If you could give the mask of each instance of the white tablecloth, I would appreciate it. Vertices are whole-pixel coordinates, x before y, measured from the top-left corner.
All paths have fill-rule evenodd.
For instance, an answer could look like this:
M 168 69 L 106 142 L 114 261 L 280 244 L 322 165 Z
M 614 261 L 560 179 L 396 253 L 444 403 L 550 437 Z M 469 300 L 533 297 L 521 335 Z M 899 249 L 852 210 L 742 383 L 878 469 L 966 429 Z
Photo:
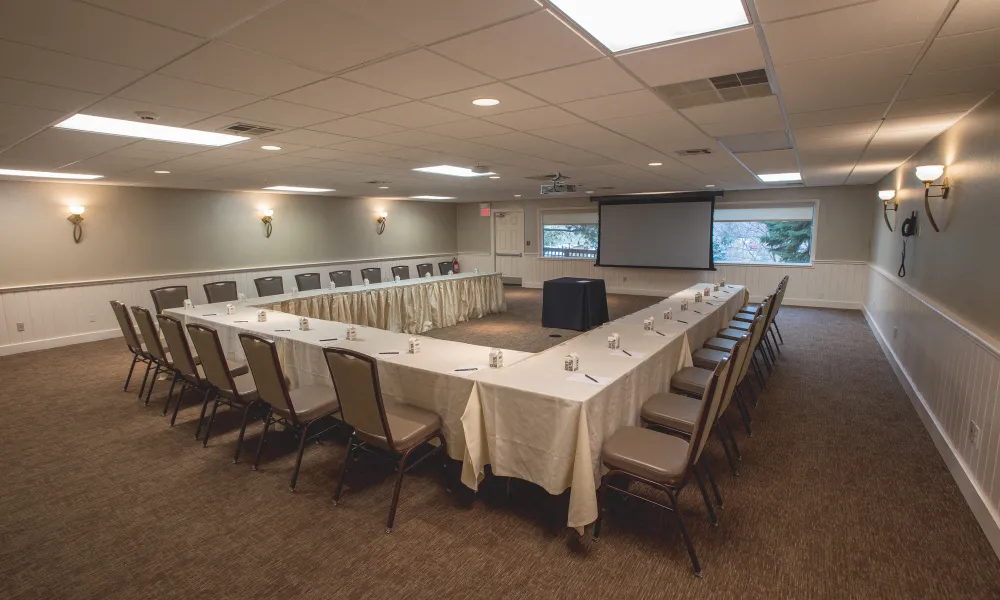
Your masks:
M 746 304 L 745 288 L 731 285 L 707 299 L 711 304 L 693 302 L 694 294 L 706 286 L 700 283 L 651 307 L 602 326 L 498 372 L 486 372 L 478 377 L 462 419 L 468 450 L 463 467 L 463 483 L 475 489 L 488 463 L 497 475 L 515 477 L 536 483 L 554 495 L 571 488 L 568 526 L 581 528 L 597 519 L 596 489 L 600 479 L 600 453 L 605 439 L 621 427 L 638 424 L 641 405 L 654 393 L 669 390 L 671 376 L 680 368 L 691 365 L 691 351 L 722 328 Z M 580 370 L 573 374 L 564 370 L 564 357 L 573 351 L 579 355 Z M 613 333 L 621 335 L 621 348 L 633 355 L 608 350 L 607 337 Z M 657 333 L 643 331 L 643 319 L 654 316 Z M 680 311 L 680 298 L 690 298 L 688 311 Z M 664 309 L 672 307 L 673 321 L 663 320 Z M 600 383 L 590 382 L 585 374 L 597 379 Z
M 388 282 L 366 286 L 359 285 L 328 290 L 318 290 L 267 297 L 253 303 L 258 306 L 311 318 L 348 323 L 354 323 L 396 332 L 421 333 L 433 329 L 451 326 L 471 319 L 506 311 L 502 275 L 495 273 L 482 274 L 464 273 L 460 274 Z

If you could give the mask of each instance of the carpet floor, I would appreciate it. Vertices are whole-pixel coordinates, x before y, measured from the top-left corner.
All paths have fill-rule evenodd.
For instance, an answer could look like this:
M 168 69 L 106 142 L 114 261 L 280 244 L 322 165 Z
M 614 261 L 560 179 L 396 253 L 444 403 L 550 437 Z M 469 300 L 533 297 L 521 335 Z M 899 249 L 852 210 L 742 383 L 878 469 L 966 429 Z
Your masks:
M 89 599 L 406 598 L 739 598 L 743 599 L 1000 598 L 1000 564 L 859 312 L 785 307 L 779 317 L 786 344 L 754 416 L 754 435 L 737 432 L 743 454 L 740 476 L 731 476 L 714 439 L 707 452 L 726 501 L 719 528 L 710 527 L 697 488 L 683 490 L 679 502 L 704 568 L 705 579 L 694 579 L 675 522 L 636 502 L 616 503 L 596 545 L 564 528 L 567 499 L 517 481 L 508 500 L 503 480 L 491 478 L 480 495 L 444 488 L 439 468 L 427 462 L 406 476 L 394 533 L 382 533 L 394 482 L 391 466 L 363 454 L 348 478 L 340 507 L 330 501 L 345 449 L 338 436 L 307 447 L 297 492 L 288 489 L 296 445 L 290 436 L 269 437 L 258 473 L 249 468 L 261 425 L 250 426 L 244 458 L 235 466 L 230 459 L 239 425 L 238 415 L 221 411 L 211 443 L 204 449 L 193 438 L 199 410 L 191 397 L 173 429 L 160 414 L 167 386 L 159 386 L 148 408 L 121 390 L 130 359 L 119 339 L 0 358 L 0 598 Z M 476 343 L 507 346 L 507 328 L 537 329 L 536 309 L 529 322 L 505 324 L 495 338 L 483 331 L 485 320 L 434 333 Z M 622 300 L 615 313 L 633 301 L 639 309 L 650 298 Z M 547 337 L 536 331 L 529 347 L 538 348 Z

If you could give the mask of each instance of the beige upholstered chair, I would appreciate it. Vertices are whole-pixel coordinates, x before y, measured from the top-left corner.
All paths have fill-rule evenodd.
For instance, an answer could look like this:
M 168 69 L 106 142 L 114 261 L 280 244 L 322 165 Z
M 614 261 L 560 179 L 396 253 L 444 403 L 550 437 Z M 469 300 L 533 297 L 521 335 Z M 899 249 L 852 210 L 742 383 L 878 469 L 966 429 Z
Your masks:
M 129 316 L 127 307 L 121 302 L 112 300 L 110 303 L 123 334 L 124 339 L 130 352 L 132 353 L 133 357 L 124 386 L 124 391 L 127 391 L 132 376 L 137 362 L 141 362 L 147 364 L 147 373 L 151 363 L 150 358 L 143 344 L 141 336 L 136 332 L 135 327 L 130 316 Z
M 336 287 L 348 287 L 353 285 L 351 273 L 349 270 L 337 270 L 329 273 L 330 278 Z
M 264 425 L 253 466 L 254 470 L 258 469 L 261 453 L 270 424 L 279 423 L 299 434 L 298 454 L 290 483 L 290 490 L 295 489 L 306 442 L 320 436 L 336 426 L 337 421 L 322 429 L 313 426 L 322 423 L 325 418 L 340 412 L 340 406 L 333 388 L 318 386 L 302 386 L 290 391 L 279 360 L 277 350 L 274 342 L 253 334 L 241 333 L 239 337 L 252 373 L 257 384 L 259 398 L 267 404 L 267 412 L 264 417 Z
M 189 299 L 187 286 L 169 286 L 150 290 L 156 314 L 160 314 L 163 310 L 183 307 L 185 300 Z
M 599 539 L 607 503 L 606 498 L 609 491 L 615 491 L 660 507 L 672 513 L 676 518 L 696 576 L 701 578 L 702 572 L 696 553 L 677 506 L 677 497 L 694 475 L 713 523 L 717 521 L 698 469 L 700 459 L 713 423 L 719 410 L 732 368 L 732 361 L 728 358 L 723 360 L 708 380 L 689 438 L 685 439 L 641 427 L 622 427 L 604 443 L 601 459 L 608 471 L 602 478 L 599 494 L 599 511 L 593 534 L 595 541 Z M 617 487 L 616 478 L 625 478 L 630 481 L 640 482 L 666 494 L 668 505 L 628 490 L 629 486 Z
M 775 348 L 780 352 L 778 341 L 780 340 L 783 345 L 783 339 L 777 324 L 776 317 L 783 303 L 783 298 L 788 284 L 789 276 L 785 275 L 780 282 L 776 290 L 776 300 L 777 304 L 772 322 L 770 331 L 771 337 L 775 344 Z M 734 319 L 748 321 L 752 318 L 756 306 L 752 305 L 747 305 Z M 777 339 L 774 337 L 777 332 Z
M 354 447 L 372 449 L 398 460 L 398 474 L 386 527 L 387 533 L 392 531 L 403 478 L 406 471 L 439 452 L 444 456 L 446 486 L 448 463 L 447 445 L 441 429 L 441 420 L 436 414 L 408 405 L 386 405 L 383 399 L 375 358 L 360 353 L 340 348 L 325 348 L 324 352 L 342 409 L 344 422 L 353 428 L 334 498 L 335 504 L 339 502 L 351 455 Z M 411 454 L 418 448 L 436 439 L 441 445 L 414 461 L 410 462 Z
M 140 399 L 147 382 L 149 381 L 149 386 L 146 390 L 145 405 L 148 405 L 158 377 L 161 372 L 170 374 L 172 378 L 170 389 L 166 401 L 168 405 L 171 400 L 176 380 L 172 358 L 164 348 L 159 334 L 154 323 L 152 315 L 146 308 L 134 305 L 131 309 L 136 323 L 143 338 L 144 344 L 150 360 L 139 394 Z M 148 381 L 149 371 L 149 366 L 153 367 L 153 379 Z
M 405 265 L 400 266 L 395 266 L 391 267 L 391 271 L 394 279 L 398 276 L 402 280 L 406 280 L 410 278 L 409 267 Z
M 304 273 L 295 275 L 296 286 L 299 291 L 317 290 L 322 288 L 320 274 L 318 273 Z
M 208 303 L 231 302 L 238 300 L 238 289 L 235 281 L 220 281 L 204 284 L 203 286 Z
M 446 275 L 453 270 L 454 266 L 452 261 L 443 261 L 438 263 L 438 267 L 440 275 Z
M 433 275 L 433 265 L 430 263 L 424 263 L 416 265 L 418 277 L 422 278 L 428 275 Z
M 284 294 L 283 281 L 282 277 L 278 276 L 256 278 L 254 281 L 258 296 L 261 297 Z
M 218 407 L 223 404 L 232 409 L 243 411 L 242 424 L 234 455 L 234 463 L 238 462 L 248 422 L 257 407 L 261 404 L 254 379 L 251 374 L 235 375 L 231 371 L 216 330 L 207 326 L 191 323 L 186 326 L 191 340 L 202 362 L 203 369 L 200 373 L 211 385 L 213 389 L 214 403 L 203 441 L 203 447 L 207 446 Z M 199 439 L 207 403 L 203 407 L 195 439 Z
M 382 282 L 382 276 L 380 268 L 367 268 L 361 270 L 361 276 L 363 280 L 367 279 L 369 283 L 373 284 Z

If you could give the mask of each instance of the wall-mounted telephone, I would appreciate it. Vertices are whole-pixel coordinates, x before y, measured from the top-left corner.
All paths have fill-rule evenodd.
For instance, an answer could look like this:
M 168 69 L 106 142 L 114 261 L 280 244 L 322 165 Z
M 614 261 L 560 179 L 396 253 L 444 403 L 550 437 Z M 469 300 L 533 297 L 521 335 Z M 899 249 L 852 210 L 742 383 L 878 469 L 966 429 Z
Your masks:
M 900 229 L 903 240 L 903 246 L 901 264 L 898 274 L 901 277 L 905 277 L 906 271 L 905 267 L 906 249 L 906 244 L 907 238 L 916 235 L 917 231 L 917 212 L 913 211 L 910 216 L 904 220 Z

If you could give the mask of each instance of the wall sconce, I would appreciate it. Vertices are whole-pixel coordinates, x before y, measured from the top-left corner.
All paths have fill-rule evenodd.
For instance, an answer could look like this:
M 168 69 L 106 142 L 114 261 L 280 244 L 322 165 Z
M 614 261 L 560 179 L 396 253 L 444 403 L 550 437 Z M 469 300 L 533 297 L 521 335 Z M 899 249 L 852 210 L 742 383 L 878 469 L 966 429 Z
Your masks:
M 66 219 L 73 224 L 73 238 L 75 243 L 80 243 L 82 239 L 82 226 L 81 224 L 84 219 L 83 214 L 85 211 L 85 207 L 81 206 L 70 206 L 69 208 L 71 215 Z
M 916 174 L 919 179 L 924 182 L 925 188 L 925 210 L 931 224 L 935 231 L 941 232 L 935 221 L 932 214 L 929 201 L 930 198 L 937 198 L 948 199 L 950 188 L 950 183 L 949 178 L 945 178 L 943 184 L 933 185 L 933 182 L 942 176 L 944 171 L 944 165 L 923 165 L 916 168 Z M 932 187 L 936 187 L 941 188 L 941 193 L 934 195 L 929 194 Z
M 377 232 L 380 236 L 384 231 L 386 225 L 388 213 L 383 210 L 378 216 L 376 220 L 377 226 Z
M 272 223 L 274 211 L 273 209 L 265 209 L 263 212 L 264 215 L 261 219 L 265 226 L 265 234 L 266 238 L 270 238 L 272 231 Z
M 888 210 L 897 211 L 898 209 L 898 202 L 896 199 L 896 190 L 880 190 L 878 193 L 879 199 L 883 202 L 885 222 L 891 233 L 893 230 L 887 215 Z M 888 208 L 891 202 L 892 208 Z

